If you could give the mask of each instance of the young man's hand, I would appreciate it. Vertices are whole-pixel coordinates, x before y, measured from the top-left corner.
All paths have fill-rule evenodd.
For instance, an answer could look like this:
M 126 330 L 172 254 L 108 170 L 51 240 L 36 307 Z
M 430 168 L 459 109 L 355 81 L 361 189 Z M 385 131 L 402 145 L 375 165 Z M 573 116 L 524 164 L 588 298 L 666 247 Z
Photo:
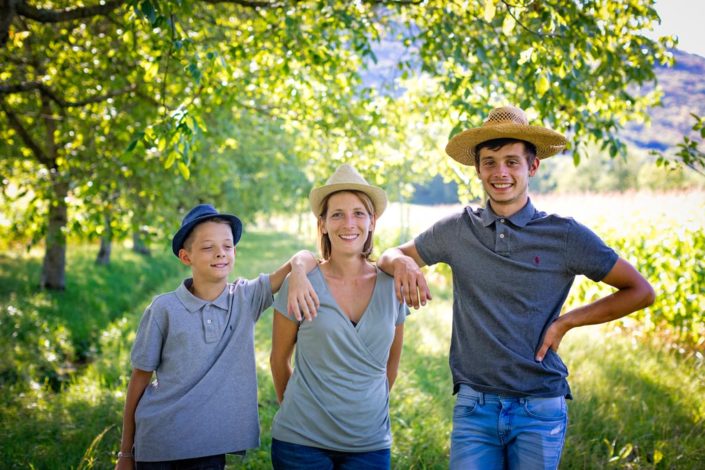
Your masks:
M 562 339 L 567 332 L 569 328 L 566 327 L 559 317 L 558 319 L 551 324 L 545 334 L 543 342 L 536 354 L 535 359 L 539 362 L 543 361 L 544 358 L 550 347 L 556 353 L 562 340 Z
M 416 248 L 413 240 L 398 247 L 387 249 L 382 255 L 377 263 L 380 269 L 389 275 L 394 276 L 396 296 L 399 302 L 405 302 L 407 306 L 418 308 L 425 305 L 432 297 L 424 276 L 420 268 L 425 265 Z
M 408 256 L 400 256 L 393 260 L 393 273 L 397 298 L 401 302 L 406 302 L 407 305 L 417 309 L 421 306 L 425 306 L 426 302 L 432 299 L 429 289 L 422 271 L 414 259 Z

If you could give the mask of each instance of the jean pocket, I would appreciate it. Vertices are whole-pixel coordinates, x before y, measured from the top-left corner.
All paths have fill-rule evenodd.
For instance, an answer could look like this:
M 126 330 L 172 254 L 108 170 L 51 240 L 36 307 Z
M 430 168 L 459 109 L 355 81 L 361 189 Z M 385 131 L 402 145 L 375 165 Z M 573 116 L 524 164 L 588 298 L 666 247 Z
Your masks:
M 454 408 L 453 413 L 454 419 L 462 418 L 470 416 L 474 411 L 478 404 L 477 399 L 473 397 L 465 396 L 458 394 Z
M 524 405 L 525 412 L 531 417 L 542 420 L 553 421 L 564 420 L 566 416 L 567 411 L 564 397 L 553 397 L 549 398 L 529 398 L 525 400 Z

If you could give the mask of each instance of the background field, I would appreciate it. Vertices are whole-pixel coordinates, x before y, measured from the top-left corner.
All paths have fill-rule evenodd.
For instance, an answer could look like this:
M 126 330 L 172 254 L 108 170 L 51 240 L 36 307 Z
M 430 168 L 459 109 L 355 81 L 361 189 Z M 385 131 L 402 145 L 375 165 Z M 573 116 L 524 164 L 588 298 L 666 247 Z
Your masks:
M 654 306 L 622 323 L 573 331 L 563 341 L 560 352 L 572 372 L 570 379 L 575 398 L 570 404 L 570 423 L 562 468 L 705 468 L 705 405 L 700 397 L 705 396 L 703 345 L 705 298 L 704 267 L 705 192 L 537 197 L 533 200 L 539 208 L 572 215 L 595 229 L 642 270 L 657 289 L 658 299 Z M 42 259 L 35 253 L 0 256 L 0 331 L 2 335 L 0 377 L 0 460 L 5 468 L 111 468 L 119 440 L 121 413 L 129 370 L 129 350 L 141 312 L 156 293 L 174 288 L 186 272 L 164 247 L 155 247 L 156 256 L 145 258 L 119 247 L 110 266 L 94 266 L 95 247 L 80 244 L 71 246 L 66 293 L 39 292 L 33 287 Z M 436 297 L 428 307 L 414 312 L 408 321 L 399 378 L 391 397 L 394 468 L 446 468 L 453 401 L 447 358 L 451 316 L 448 273 L 441 267 L 428 271 Z M 247 229 L 238 252 L 236 275 L 248 277 L 273 269 L 297 249 L 314 246 L 309 214 L 287 220 L 269 220 Z M 264 314 L 256 329 L 262 446 L 242 460 L 230 458 L 228 468 L 269 469 L 269 428 L 277 406 L 268 368 L 272 310 Z M 395 205 L 385 214 L 378 238 L 378 251 L 398 241 L 400 231 L 413 234 L 456 207 L 400 207 Z M 579 303 L 602 293 L 592 283 L 577 282 L 569 302 Z

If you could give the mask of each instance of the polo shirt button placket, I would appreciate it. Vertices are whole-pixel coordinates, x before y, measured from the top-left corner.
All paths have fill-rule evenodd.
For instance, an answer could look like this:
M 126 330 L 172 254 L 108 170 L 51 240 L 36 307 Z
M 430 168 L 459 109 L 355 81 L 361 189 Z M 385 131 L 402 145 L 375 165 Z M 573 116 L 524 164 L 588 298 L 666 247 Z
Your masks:
M 502 256 L 509 256 L 510 254 L 509 245 L 508 228 L 505 223 L 505 219 L 499 219 L 500 225 L 497 226 L 497 237 L 495 241 L 495 252 Z
M 206 342 L 212 342 L 217 340 L 217 337 L 215 329 L 215 325 L 213 321 L 212 314 L 214 309 L 212 305 L 206 305 L 203 310 L 203 317 L 205 333 Z

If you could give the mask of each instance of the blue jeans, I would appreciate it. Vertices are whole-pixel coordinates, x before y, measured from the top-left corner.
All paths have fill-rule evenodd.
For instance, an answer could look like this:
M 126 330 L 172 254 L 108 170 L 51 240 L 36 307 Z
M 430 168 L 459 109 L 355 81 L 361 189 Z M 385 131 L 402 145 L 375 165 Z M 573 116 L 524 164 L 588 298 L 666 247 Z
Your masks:
M 568 421 L 565 397 L 542 398 L 524 397 L 514 397 L 477 392 L 467 385 L 461 384 L 453 414 L 453 428 L 451 436 L 450 469 L 466 470 L 475 469 L 489 470 L 494 469 L 511 469 L 532 470 L 557 469 L 560 461 Z
M 364 452 L 347 452 L 335 451 L 291 443 L 272 439 L 271 454 L 272 464 L 274 470 L 365 470 L 388 470 L 391 465 L 391 454 L 390 449 L 386 449 Z

